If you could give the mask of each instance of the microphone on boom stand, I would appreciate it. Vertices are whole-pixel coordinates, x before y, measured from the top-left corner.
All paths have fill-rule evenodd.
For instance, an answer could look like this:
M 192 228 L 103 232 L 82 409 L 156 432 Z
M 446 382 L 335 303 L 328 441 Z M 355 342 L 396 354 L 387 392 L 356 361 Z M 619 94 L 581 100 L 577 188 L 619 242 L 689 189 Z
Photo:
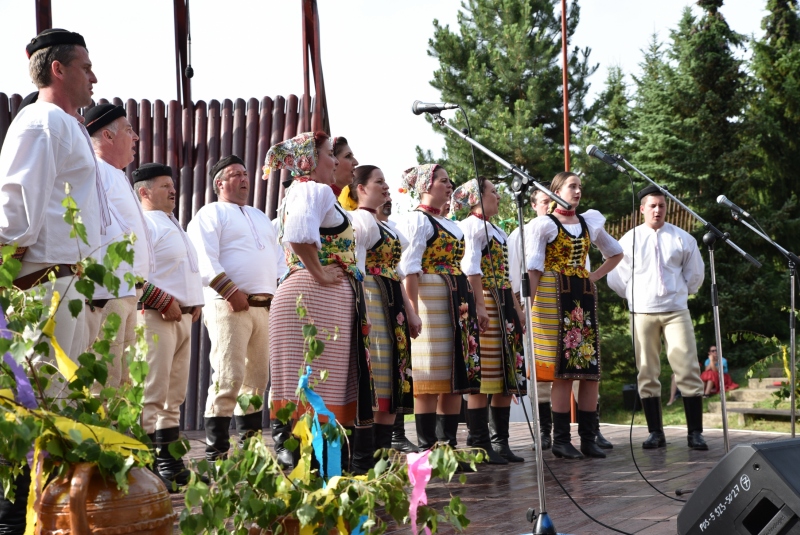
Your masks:
M 591 156 L 596 158 L 613 167 L 618 171 L 624 173 L 628 173 L 627 169 L 618 163 L 618 158 L 604 152 L 594 145 L 589 145 L 586 149 L 587 153 Z
M 415 115 L 419 115 L 423 113 L 432 113 L 437 114 L 443 110 L 456 109 L 460 108 L 459 104 L 449 103 L 427 103 L 416 100 L 412 105 L 412 111 Z

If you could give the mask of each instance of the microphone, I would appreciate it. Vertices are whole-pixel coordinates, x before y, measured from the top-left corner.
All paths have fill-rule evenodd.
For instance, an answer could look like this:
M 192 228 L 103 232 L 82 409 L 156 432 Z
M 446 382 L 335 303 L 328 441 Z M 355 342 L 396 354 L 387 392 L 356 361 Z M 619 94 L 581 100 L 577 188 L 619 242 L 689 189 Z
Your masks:
M 598 159 L 611 166 L 620 172 L 627 173 L 627 169 L 626 169 L 618 163 L 617 159 L 610 155 L 605 153 L 594 145 L 589 145 L 586 150 L 589 155 Z
M 728 208 L 732 211 L 743 217 L 747 218 L 751 217 L 749 213 L 736 205 L 732 202 L 724 195 L 719 195 L 717 198 L 717 203 Z
M 423 113 L 438 113 L 444 110 L 461 108 L 458 104 L 450 103 L 425 103 L 418 100 L 412 104 L 412 111 L 415 115 L 419 115 Z

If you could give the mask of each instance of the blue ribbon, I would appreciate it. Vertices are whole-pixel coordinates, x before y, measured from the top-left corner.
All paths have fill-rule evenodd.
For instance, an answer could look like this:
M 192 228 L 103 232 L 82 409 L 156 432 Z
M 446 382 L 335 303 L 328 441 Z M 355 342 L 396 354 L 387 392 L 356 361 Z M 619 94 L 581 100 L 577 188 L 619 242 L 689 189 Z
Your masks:
M 362 515 L 359 520 L 359 522 L 355 529 L 351 531 L 351 535 L 364 535 L 364 533 L 361 528 L 364 523 L 368 518 L 368 516 L 366 515 Z
M 336 425 L 335 415 L 328 410 L 321 396 L 314 391 L 309 385 L 309 380 L 313 369 L 307 365 L 305 374 L 300 377 L 298 387 L 303 390 L 307 400 L 314 410 L 314 414 L 311 427 L 313 449 L 320 466 L 320 476 L 325 479 L 326 473 L 326 467 L 328 477 L 340 476 L 342 472 L 341 465 L 341 456 L 342 452 L 341 443 L 338 439 L 324 439 L 318 416 L 322 415 L 327 416 L 331 425 Z M 327 445 L 327 467 L 323 460 L 323 440 Z
M 34 409 L 38 408 L 38 404 L 36 400 L 32 386 L 22 366 L 14 360 L 8 351 L 3 357 L 4 363 L 10 367 L 14 375 L 17 386 L 17 400 L 20 404 L 29 409 Z M 0 336 L 9 340 L 13 337 L 11 333 L 7 328 L 7 322 L 4 314 L 0 311 Z

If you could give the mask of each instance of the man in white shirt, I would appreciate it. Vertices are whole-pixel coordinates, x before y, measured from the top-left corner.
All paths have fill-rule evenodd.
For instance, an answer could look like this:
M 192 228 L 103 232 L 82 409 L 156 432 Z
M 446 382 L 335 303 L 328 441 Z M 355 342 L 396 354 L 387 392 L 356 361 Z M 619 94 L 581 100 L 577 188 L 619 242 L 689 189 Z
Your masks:
M 173 457 L 169 451 L 169 445 L 179 440 L 180 405 L 184 402 L 187 390 L 190 364 L 192 323 L 199 319 L 204 301 L 202 283 L 195 249 L 173 214 L 176 193 L 170 167 L 155 162 L 143 165 L 133 172 L 133 181 L 144 212 L 153 247 L 154 269 L 147 278 L 147 294 L 137 307 L 141 312 L 137 317 L 137 323 L 144 326 L 148 347 L 146 359 L 149 369 L 144 388 L 144 405 L 142 413 L 142 425 L 156 448 L 156 470 L 171 492 L 173 481 L 179 488 L 189 483 L 190 473 L 182 459 Z M 157 302 L 166 302 L 167 306 L 161 310 L 147 303 L 157 296 Z
M 709 449 L 702 435 L 702 384 L 693 325 L 688 309 L 688 296 L 697 292 L 704 279 L 704 264 L 696 241 L 690 234 L 675 226 L 665 222 L 666 210 L 665 196 L 658 187 L 650 185 L 638 193 L 645 222 L 625 234 L 620 241 L 624 251 L 624 258 L 608 276 L 608 285 L 629 303 L 638 375 L 638 386 L 650 434 L 643 444 L 644 449 L 662 448 L 666 446 L 661 413 L 660 355 L 663 335 L 668 359 L 683 397 L 688 433 L 687 441 L 690 448 L 700 450 Z M 632 262 L 635 266 L 635 276 L 632 276 Z
M 62 302 L 55 315 L 55 337 L 68 356 L 75 361 L 86 347 L 86 323 L 84 310 L 74 318 L 66 304 L 73 299 L 83 301 L 83 297 L 75 288 L 73 275 L 77 264 L 99 246 L 101 234 L 110 221 L 88 133 L 79 121 L 78 109 L 91 103 L 93 84 L 97 82 L 83 36 L 61 29 L 50 29 L 39 34 L 26 45 L 30 75 L 39 92 L 37 100 L 20 111 L 8 129 L 0 155 L 0 244 L 14 244 L 19 247 L 15 255 L 23 264 L 14 283 L 24 291 L 46 281 L 51 271 L 57 278 L 53 289 L 48 282 L 44 302 L 48 306 L 55 290 L 59 292 Z M 16 500 L 14 505 L 0 497 L 0 533 L 19 534 L 25 531 L 25 508 L 30 478 L 27 470 L 16 479 Z M 86 230 L 86 242 L 69 236 L 71 229 L 63 220 L 67 183 Z M 64 383 L 51 385 L 47 395 L 59 396 Z
M 93 343 L 107 317 L 113 312 L 121 319 L 119 331 L 108 349 L 114 360 L 108 364 L 108 375 L 106 386 L 117 387 L 129 380 L 128 367 L 124 350 L 135 342 L 137 290 L 129 274 L 146 279 L 152 268 L 152 251 L 144 215 L 139 201 L 124 170 L 134 159 L 138 138 L 126 116 L 124 108 L 110 104 L 99 104 L 87 111 L 85 115 L 85 124 L 92 140 L 103 184 L 111 211 L 111 225 L 103 238 L 97 261 L 102 261 L 110 245 L 121 240 L 124 235 L 135 234 L 133 266 L 123 261 L 114 274 L 120 281 L 117 294 L 104 287 L 96 288 L 87 317 L 89 328 L 89 346 Z
M 232 155 L 222 159 L 211 168 L 210 175 L 219 201 L 207 205 L 198 211 L 188 226 L 188 234 L 198 253 L 200 272 L 204 286 L 204 320 L 211 342 L 210 362 L 214 371 L 209 389 L 204 420 L 207 446 L 205 455 L 210 461 L 225 456 L 230 446 L 229 425 L 234 414 L 241 441 L 255 433 L 261 433 L 263 410 L 250 405 L 245 410 L 236 402 L 240 395 L 263 396 L 269 380 L 268 333 L 269 307 L 277 286 L 277 280 L 285 270 L 284 255 L 271 222 L 262 211 L 246 205 L 250 186 L 249 178 L 242 159 Z

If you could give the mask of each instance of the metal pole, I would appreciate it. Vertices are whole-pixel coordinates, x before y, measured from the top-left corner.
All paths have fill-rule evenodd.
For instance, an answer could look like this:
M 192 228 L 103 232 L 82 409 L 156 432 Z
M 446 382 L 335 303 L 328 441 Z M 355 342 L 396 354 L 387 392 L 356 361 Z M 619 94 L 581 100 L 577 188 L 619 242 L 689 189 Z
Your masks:
M 717 346 L 718 367 L 718 371 L 721 388 L 720 398 L 722 419 L 724 449 L 727 454 L 729 451 L 729 443 L 727 413 L 722 362 L 723 355 L 721 342 L 722 340 L 719 313 L 718 288 L 717 290 L 714 256 L 714 244 L 717 238 L 713 232 L 708 232 L 703 239 L 704 243 L 708 246 L 710 269 L 712 283 L 711 287 L 712 299 L 712 306 L 714 322 L 715 338 Z
M 562 74 L 563 96 L 564 143 L 564 155 L 565 171 L 570 171 L 570 132 L 569 109 L 568 76 L 567 31 L 567 13 L 566 0 L 561 0 L 562 8 L 562 55 L 563 63 Z

